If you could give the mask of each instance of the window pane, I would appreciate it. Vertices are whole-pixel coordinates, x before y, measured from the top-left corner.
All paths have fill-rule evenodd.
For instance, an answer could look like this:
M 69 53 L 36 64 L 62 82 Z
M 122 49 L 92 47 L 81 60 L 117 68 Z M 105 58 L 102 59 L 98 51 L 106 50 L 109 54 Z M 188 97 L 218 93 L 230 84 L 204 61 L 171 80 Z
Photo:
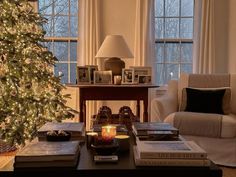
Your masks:
M 55 15 L 61 14 L 68 15 L 69 13 L 69 4 L 68 0 L 57 0 L 53 3 L 55 3 Z
M 177 64 L 166 64 L 166 83 L 170 80 L 177 80 L 179 77 L 179 65 Z
M 38 4 L 39 8 L 39 13 L 41 13 L 43 15 L 51 15 L 52 13 L 52 0 L 39 0 Z
M 193 37 L 193 19 L 191 18 L 185 18 L 183 19 L 182 17 L 181 21 L 180 32 L 181 38 L 190 39 L 194 38 Z
M 48 50 L 52 52 L 53 52 L 53 42 L 46 42 L 42 45 L 46 47 L 47 47 Z
M 66 16 L 55 16 L 54 21 L 54 28 L 55 32 L 54 36 L 68 37 L 69 35 L 69 28 L 68 17 Z
M 54 54 L 58 59 L 60 61 L 68 61 L 68 42 L 54 42 Z
M 181 64 L 181 72 L 190 73 L 192 73 L 192 64 Z
M 194 0 L 181 0 L 181 16 L 186 16 L 184 17 L 189 16 L 193 16 L 193 10 L 194 4 Z
M 48 22 L 43 25 L 43 28 L 46 32 L 45 36 L 47 36 L 48 37 L 53 35 L 53 25 L 52 16 L 45 16 L 45 19 L 46 17 L 48 21 L 46 21 Z
M 70 17 L 70 28 L 71 32 L 70 36 L 72 37 L 76 37 L 78 34 L 77 35 L 78 31 L 77 33 L 78 27 L 78 18 L 76 17 Z
M 64 63 L 57 63 L 55 67 L 54 68 L 54 72 L 55 76 L 59 76 L 59 74 L 62 75 L 61 83 L 68 83 L 68 64 Z
M 166 19 L 165 28 L 165 38 L 179 38 L 179 19 L 177 18 L 168 18 Z
M 165 71 L 164 64 L 157 64 L 156 79 L 156 83 L 159 85 L 164 85 L 166 83 L 165 80 Z
M 70 83 L 72 83 L 76 84 L 76 68 L 77 64 L 75 63 L 71 63 L 70 66 Z
M 160 39 L 164 37 L 164 19 L 162 18 L 155 18 L 155 29 L 156 27 L 155 34 L 155 38 L 156 38 Z
M 166 62 L 178 62 L 180 57 L 180 54 L 179 43 L 166 43 L 165 47 L 166 46 L 165 50 L 166 48 L 166 54 L 165 52 L 166 56 Z
M 163 17 L 164 13 L 164 0 L 156 0 L 155 3 L 155 10 L 156 8 L 155 12 L 155 16 L 158 17 Z
M 179 15 L 179 0 L 166 0 L 165 3 L 165 16 L 170 17 L 180 16 Z
M 71 10 L 70 8 L 71 15 L 77 15 L 78 13 L 78 0 L 71 0 L 70 3 L 70 4 Z
M 156 43 L 155 48 L 156 55 L 156 59 L 158 63 L 163 63 L 164 61 L 164 43 Z
M 181 46 L 181 62 L 192 62 L 192 44 L 186 43 L 182 43 Z
M 70 42 L 70 61 L 77 61 L 77 42 Z

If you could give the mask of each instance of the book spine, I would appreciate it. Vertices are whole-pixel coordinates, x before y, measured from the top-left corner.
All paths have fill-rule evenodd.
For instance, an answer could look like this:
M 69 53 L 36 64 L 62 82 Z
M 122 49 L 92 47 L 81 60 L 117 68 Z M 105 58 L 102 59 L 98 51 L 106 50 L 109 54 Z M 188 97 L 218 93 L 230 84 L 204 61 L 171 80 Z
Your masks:
M 136 166 L 210 166 L 210 160 L 206 159 L 205 160 L 203 159 L 196 160 L 192 159 L 135 159 L 135 162 Z
M 154 153 L 144 152 L 140 152 L 140 158 L 145 159 L 157 159 L 155 158 L 160 159 L 205 159 L 207 158 L 207 154 L 205 153 L 183 153 L 179 152 L 173 153 L 166 152 Z

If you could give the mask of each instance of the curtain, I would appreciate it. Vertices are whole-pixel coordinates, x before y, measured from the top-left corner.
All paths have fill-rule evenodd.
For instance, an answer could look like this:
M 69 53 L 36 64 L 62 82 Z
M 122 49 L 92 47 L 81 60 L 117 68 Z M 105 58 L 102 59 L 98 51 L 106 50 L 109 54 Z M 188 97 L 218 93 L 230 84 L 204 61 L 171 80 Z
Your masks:
M 155 26 L 154 5 L 154 0 L 137 0 L 136 3 L 136 14 L 135 29 L 134 50 L 134 66 L 150 66 L 154 63 L 155 57 L 155 31 L 154 24 Z M 136 103 L 132 102 L 131 106 L 134 110 Z M 155 65 L 152 69 L 153 72 L 155 70 Z M 155 76 L 154 72 L 152 75 L 153 77 Z M 156 79 L 152 77 L 153 81 Z M 141 114 L 143 111 L 141 107 L 141 109 Z M 151 92 L 149 95 L 151 96 Z M 149 104 L 150 106 L 150 102 L 149 100 Z M 149 108 L 149 112 L 150 114 L 150 110 Z
M 197 50 L 195 51 L 199 54 L 196 54 L 197 57 L 195 58 L 193 71 L 196 73 L 210 74 L 215 72 L 215 59 L 216 61 L 215 54 L 215 43 L 214 24 L 215 26 L 214 19 L 214 0 L 202 0 L 200 9 L 201 9 L 200 13 L 201 17 L 200 28 L 199 32 L 200 32 L 199 40 L 199 44 Z
M 78 61 L 78 65 L 97 65 L 99 64 L 97 60 L 96 61 L 95 56 L 99 48 L 100 43 L 99 36 L 100 31 L 99 30 L 99 0 L 80 0 L 79 3 L 79 34 L 79 42 L 80 40 L 78 47 L 79 54 Z M 98 106 L 96 102 L 94 101 L 88 101 L 86 105 L 86 128 L 88 129 L 90 126 L 90 119 L 93 114 L 95 114 Z

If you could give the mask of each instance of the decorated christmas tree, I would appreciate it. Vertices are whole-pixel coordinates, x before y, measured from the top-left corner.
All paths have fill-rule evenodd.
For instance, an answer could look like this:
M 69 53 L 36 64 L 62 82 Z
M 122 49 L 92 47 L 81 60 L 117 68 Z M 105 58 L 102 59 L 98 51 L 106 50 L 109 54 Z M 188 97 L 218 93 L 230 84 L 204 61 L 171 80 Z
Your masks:
M 66 118 L 72 117 L 71 109 L 65 105 L 66 99 L 70 95 L 62 95 L 61 91 L 65 88 L 60 82 L 60 77 L 55 77 L 53 73 L 53 66 L 57 60 L 53 54 L 44 47 L 43 43 L 45 42 L 44 38 L 45 32 L 42 27 L 46 20 L 37 13 L 34 12 L 32 7 L 27 0 L 0 0 L 0 138 L 13 145 L 24 145 L 27 140 L 32 140 L 37 134 L 37 129 L 45 123 L 49 121 L 60 121 Z

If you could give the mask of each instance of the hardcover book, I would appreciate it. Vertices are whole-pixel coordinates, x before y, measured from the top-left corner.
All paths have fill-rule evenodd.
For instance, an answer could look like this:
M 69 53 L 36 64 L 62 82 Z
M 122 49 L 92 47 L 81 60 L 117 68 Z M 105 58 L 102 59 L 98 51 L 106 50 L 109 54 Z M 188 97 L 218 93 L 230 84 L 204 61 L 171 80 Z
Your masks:
M 84 140 L 85 134 L 85 130 L 84 123 L 66 122 L 59 123 L 57 122 L 47 122 L 46 124 L 41 127 L 38 131 L 38 137 L 39 141 L 44 141 L 46 140 L 47 132 L 50 131 L 56 131 L 61 130 L 65 131 L 70 132 L 71 136 L 71 140 Z
M 164 158 L 166 159 L 158 158 L 155 159 L 151 158 L 145 158 L 147 159 L 140 158 L 136 145 L 135 147 L 134 145 L 133 149 L 134 153 L 134 157 L 135 165 L 138 166 L 210 166 L 211 162 L 209 159 L 170 159 Z
M 45 162 L 64 161 L 73 161 L 77 160 L 79 155 L 80 149 L 79 141 L 72 141 L 56 142 L 38 141 L 36 142 L 32 142 L 27 145 L 20 151 L 16 154 L 15 159 L 15 163 L 24 162 Z
M 137 141 L 137 150 L 140 156 L 140 158 L 145 159 L 159 158 L 166 159 L 164 158 L 171 159 L 205 159 L 207 158 L 207 154 L 205 150 L 204 150 L 193 141 Z
M 173 127 L 172 125 L 168 123 L 146 122 L 134 122 L 132 125 L 132 127 L 133 131 L 136 136 L 147 136 L 152 134 L 157 136 L 159 134 L 164 134 L 164 131 L 167 131 L 166 135 L 169 134 L 170 136 L 175 135 L 173 136 L 178 136 L 179 132 L 177 128 Z

